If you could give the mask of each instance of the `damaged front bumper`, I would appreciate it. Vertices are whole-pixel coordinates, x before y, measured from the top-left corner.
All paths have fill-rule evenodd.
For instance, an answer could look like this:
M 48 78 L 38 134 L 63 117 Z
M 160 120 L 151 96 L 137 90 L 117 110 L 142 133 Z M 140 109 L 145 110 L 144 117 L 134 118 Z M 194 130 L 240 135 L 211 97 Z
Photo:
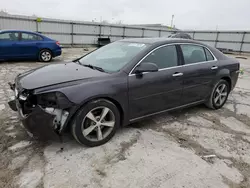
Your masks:
M 14 99 L 8 102 L 9 105 L 12 110 L 17 111 L 22 122 L 22 123 L 27 130 L 33 137 L 40 138 L 45 140 L 49 140 L 53 139 L 62 133 L 65 128 L 70 116 L 70 110 L 69 108 L 65 109 L 61 109 L 52 107 L 45 107 L 38 104 L 31 104 L 27 105 L 28 101 L 28 97 L 21 94 L 19 93 L 15 87 L 15 84 L 10 84 L 11 89 L 14 91 L 15 95 Z

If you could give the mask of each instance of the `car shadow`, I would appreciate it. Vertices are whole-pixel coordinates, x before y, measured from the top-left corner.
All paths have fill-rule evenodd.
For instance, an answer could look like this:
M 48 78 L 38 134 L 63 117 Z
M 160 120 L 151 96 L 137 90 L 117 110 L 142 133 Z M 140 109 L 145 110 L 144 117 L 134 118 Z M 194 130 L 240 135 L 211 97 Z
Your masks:
M 160 123 L 156 123 L 157 119 L 167 119 L 165 123 L 168 122 L 170 123 L 174 121 L 178 121 L 180 119 L 185 119 L 187 116 L 187 114 L 193 115 L 197 113 L 197 111 L 200 112 L 205 112 L 210 111 L 204 105 L 200 105 L 198 106 L 192 107 L 173 111 L 164 113 L 157 115 L 152 116 L 140 121 L 133 123 L 132 123 L 125 127 L 121 127 L 117 132 L 115 136 L 115 137 L 120 135 L 122 134 L 126 134 L 129 130 L 134 129 L 154 129 L 158 127 Z M 58 151 L 56 152 L 62 152 L 65 148 L 65 147 L 68 149 L 69 144 L 71 148 L 77 148 L 81 147 L 83 148 L 87 148 L 89 147 L 79 144 L 68 131 L 61 136 L 60 136 L 52 131 L 54 130 L 49 130 L 52 132 L 43 132 L 40 138 L 35 138 L 36 141 L 43 143 L 52 144 L 58 146 Z M 169 119 L 170 117 L 170 121 L 168 121 L 168 117 Z

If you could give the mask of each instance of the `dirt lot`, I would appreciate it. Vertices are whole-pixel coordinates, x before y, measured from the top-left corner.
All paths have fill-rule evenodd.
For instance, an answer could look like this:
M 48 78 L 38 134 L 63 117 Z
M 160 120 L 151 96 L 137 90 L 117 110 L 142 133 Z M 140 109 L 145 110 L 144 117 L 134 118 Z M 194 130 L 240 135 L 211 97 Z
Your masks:
M 135 188 L 139 187 L 148 188 L 164 187 L 187 188 L 250 188 L 250 60 L 239 59 L 245 75 L 241 75 L 235 90 L 231 93 L 228 101 L 223 109 L 212 111 L 202 105 L 200 106 L 157 116 L 121 129 L 110 142 L 100 147 L 88 148 L 78 145 L 69 134 L 64 136 L 62 144 L 59 140 L 47 142 L 31 139 L 21 126 L 16 113 L 11 111 L 6 103 L 13 94 L 9 88 L 7 82 L 12 81 L 17 74 L 30 69 L 44 65 L 43 63 L 27 62 L 0 63 L 0 153 L 0 187 L 43 188 L 75 188 L 82 187 L 97 188 L 101 187 L 118 188 Z M 51 62 L 56 63 L 62 60 L 70 60 L 86 52 L 82 49 L 65 49 L 63 56 Z

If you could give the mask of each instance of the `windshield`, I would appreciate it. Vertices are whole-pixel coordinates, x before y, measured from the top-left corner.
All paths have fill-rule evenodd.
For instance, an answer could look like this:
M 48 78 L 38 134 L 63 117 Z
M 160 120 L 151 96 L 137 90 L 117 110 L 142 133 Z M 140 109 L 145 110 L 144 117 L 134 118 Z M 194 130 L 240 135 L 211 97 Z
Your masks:
M 85 56 L 79 60 L 79 63 L 83 65 L 90 65 L 102 68 L 105 72 L 116 72 L 118 71 L 128 63 L 140 52 L 148 46 L 148 44 L 139 43 L 123 42 L 115 42 L 100 48 L 93 52 Z

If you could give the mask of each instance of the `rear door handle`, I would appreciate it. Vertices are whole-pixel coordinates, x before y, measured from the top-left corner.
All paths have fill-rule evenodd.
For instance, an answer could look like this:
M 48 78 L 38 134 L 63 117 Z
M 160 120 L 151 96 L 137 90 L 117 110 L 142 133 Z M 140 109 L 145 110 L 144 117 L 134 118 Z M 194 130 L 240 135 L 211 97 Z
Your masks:
M 175 73 L 171 76 L 176 77 L 183 76 L 183 73 L 177 72 Z
M 218 66 L 214 66 L 210 68 L 213 70 L 218 69 Z

